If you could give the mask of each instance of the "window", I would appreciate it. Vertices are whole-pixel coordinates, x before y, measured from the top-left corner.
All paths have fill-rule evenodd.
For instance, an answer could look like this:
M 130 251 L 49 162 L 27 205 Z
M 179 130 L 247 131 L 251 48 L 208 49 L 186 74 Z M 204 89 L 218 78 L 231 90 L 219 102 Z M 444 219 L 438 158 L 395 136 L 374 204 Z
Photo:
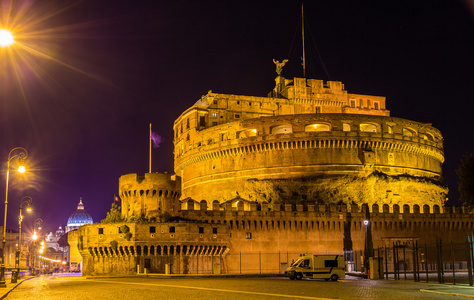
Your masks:
M 309 132 L 324 131 L 330 131 L 330 126 L 327 124 L 313 124 L 305 126 L 305 132 Z
M 189 129 L 190 127 L 190 121 L 188 118 L 186 121 L 186 128 Z
M 104 234 L 104 228 L 98 228 L 98 234 Z
M 199 227 L 199 233 L 202 234 L 204 233 L 204 227 Z
M 240 105 L 240 101 L 237 101 L 237 105 Z
M 375 110 L 379 110 L 379 102 L 375 102 L 374 100 L 374 108 Z
M 309 266 L 310 260 L 308 259 L 306 259 L 302 261 L 300 265 L 300 267 L 308 268 Z
M 411 130 L 404 128 L 403 131 L 403 135 L 409 137 L 413 137 L 414 135 L 414 134 Z
M 325 260 L 325 267 L 328 268 L 338 267 L 338 263 L 337 260 Z
M 280 125 L 278 126 L 274 126 L 276 127 L 271 128 L 271 134 L 287 134 L 292 133 L 292 126 L 290 125 Z
M 217 234 L 217 228 L 214 227 L 213 230 L 213 234 Z
M 214 111 L 211 115 L 213 116 L 211 117 L 217 117 L 217 113 L 215 112 Z
M 200 120 L 199 118 L 200 122 L 200 126 L 202 127 L 205 127 L 206 126 L 205 117 L 204 116 L 200 116 Z
M 367 100 L 367 108 L 370 108 L 370 100 Z
M 246 239 L 251 239 L 252 237 L 250 236 L 252 236 L 251 232 L 247 232 L 246 235 Z
M 350 106 L 351 108 L 355 108 L 356 106 L 356 100 L 350 100 Z
M 175 227 L 173 226 L 172 225 L 169 229 L 169 233 L 175 233 Z
M 240 114 L 234 114 L 234 118 L 236 119 L 240 119 L 241 115 L 240 117 Z
M 216 104 L 217 106 L 218 103 L 216 99 L 215 101 L 214 99 L 213 104 Z
M 360 124 L 360 131 L 365 132 L 377 132 L 377 129 L 375 125 L 371 124 L 363 123 L 364 124 Z
M 350 126 L 351 125 L 347 123 L 343 123 L 343 131 L 350 131 L 351 130 Z
M 149 233 L 155 233 L 156 231 L 156 227 L 154 226 L 150 226 L 149 229 Z
M 257 130 L 255 129 L 246 129 L 238 133 L 238 138 L 243 138 L 252 137 L 257 135 Z
M 190 139 L 190 138 L 189 134 L 187 134 L 186 139 L 188 142 Z

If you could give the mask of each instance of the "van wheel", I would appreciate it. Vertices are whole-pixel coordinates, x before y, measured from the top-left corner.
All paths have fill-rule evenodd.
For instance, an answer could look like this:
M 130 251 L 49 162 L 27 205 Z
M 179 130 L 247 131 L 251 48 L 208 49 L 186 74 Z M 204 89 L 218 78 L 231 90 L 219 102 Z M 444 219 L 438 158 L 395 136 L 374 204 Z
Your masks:
M 338 279 L 338 275 L 334 274 L 332 275 L 330 276 L 332 277 L 330 277 L 332 281 L 337 281 Z
M 295 276 L 296 280 L 302 280 L 303 275 L 301 274 L 303 273 L 299 273 L 295 274 Z

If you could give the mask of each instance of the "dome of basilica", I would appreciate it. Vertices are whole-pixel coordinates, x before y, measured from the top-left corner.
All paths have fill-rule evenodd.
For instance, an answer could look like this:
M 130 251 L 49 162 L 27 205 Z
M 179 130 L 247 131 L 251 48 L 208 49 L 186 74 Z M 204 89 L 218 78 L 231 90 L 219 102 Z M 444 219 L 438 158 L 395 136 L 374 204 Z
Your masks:
M 79 227 L 83 225 L 92 224 L 93 224 L 93 220 L 89 213 L 88 213 L 84 210 L 84 206 L 82 202 L 82 198 L 81 198 L 76 210 L 68 219 L 67 223 L 66 232 L 77 229 Z

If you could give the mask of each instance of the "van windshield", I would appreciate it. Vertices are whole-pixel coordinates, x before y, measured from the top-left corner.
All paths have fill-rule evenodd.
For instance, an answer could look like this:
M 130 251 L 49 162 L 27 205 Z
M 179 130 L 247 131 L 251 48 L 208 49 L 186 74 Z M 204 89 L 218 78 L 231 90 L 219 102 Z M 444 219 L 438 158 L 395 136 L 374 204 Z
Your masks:
M 292 262 L 291 266 L 295 266 L 299 265 L 299 264 L 302 260 L 303 259 L 300 259 L 296 260 L 293 264 Z

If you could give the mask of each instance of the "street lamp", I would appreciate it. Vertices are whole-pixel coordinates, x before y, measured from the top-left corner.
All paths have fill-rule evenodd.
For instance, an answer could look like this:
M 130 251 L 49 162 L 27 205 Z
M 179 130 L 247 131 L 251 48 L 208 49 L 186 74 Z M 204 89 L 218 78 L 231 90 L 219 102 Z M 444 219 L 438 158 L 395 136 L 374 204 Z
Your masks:
M 13 159 L 18 159 L 20 164 L 18 172 L 22 173 L 25 172 L 25 168 L 23 164 L 24 160 L 28 155 L 27 150 L 21 147 L 16 147 L 11 150 L 8 156 L 7 164 L 6 183 L 5 203 L 4 220 L 3 232 L 2 249 L 2 259 L 0 269 L 0 287 L 6 287 L 5 274 L 5 260 L 6 228 L 7 215 L 8 195 L 8 186 L 9 180 L 10 164 Z
M 0 47 L 4 47 L 9 46 L 14 43 L 14 38 L 11 32 L 7 30 L 3 29 L 0 29 Z
M 19 226 L 19 239 L 17 252 L 16 259 L 16 264 L 17 272 L 15 280 L 20 277 L 20 265 L 21 257 L 20 259 L 21 253 L 21 225 L 23 216 L 22 215 L 22 208 L 23 204 L 27 203 L 28 205 L 26 209 L 28 213 L 32 211 L 31 206 L 32 198 L 28 196 L 24 196 L 20 201 L 20 205 Z M 13 276 L 12 279 L 13 281 Z
M 36 248 L 36 241 L 38 237 L 37 232 L 38 229 L 38 233 L 42 228 L 43 220 L 40 218 L 39 218 L 35 220 L 34 225 L 34 233 L 32 237 L 33 241 L 33 251 L 31 252 L 33 256 L 32 259 L 32 264 L 33 276 L 36 276 L 36 255 L 37 257 Z

